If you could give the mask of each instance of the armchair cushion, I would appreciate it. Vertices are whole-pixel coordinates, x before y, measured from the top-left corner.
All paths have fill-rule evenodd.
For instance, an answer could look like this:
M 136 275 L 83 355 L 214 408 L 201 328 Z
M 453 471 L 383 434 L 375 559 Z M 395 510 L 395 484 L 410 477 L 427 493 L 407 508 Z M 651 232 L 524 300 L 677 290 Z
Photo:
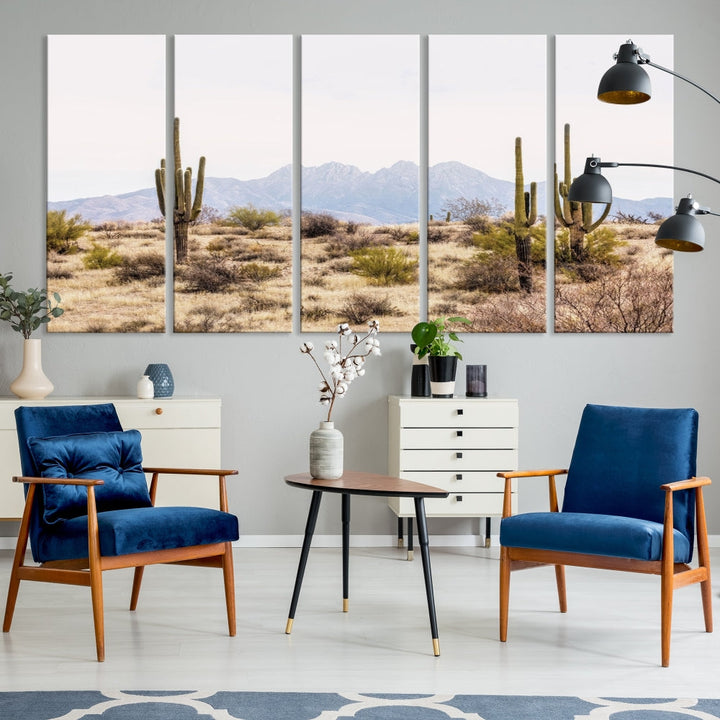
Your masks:
M 146 477 L 142 469 L 141 436 L 138 430 L 75 434 L 45 438 L 28 438 L 28 448 L 41 477 L 56 478 L 102 479 L 104 484 L 95 487 L 97 512 L 133 508 L 151 507 Z M 72 485 L 43 485 L 43 521 L 47 524 L 87 515 L 87 491 L 85 487 Z
M 662 554 L 663 524 L 651 521 L 614 515 L 566 512 L 532 512 L 504 518 L 501 523 L 500 545 L 507 546 L 628 558 L 652 561 L 660 561 Z M 673 530 L 675 563 L 688 563 L 692 556 L 692 545 L 681 531 Z
M 212 509 L 192 507 L 142 507 L 134 509 L 116 510 L 97 513 L 101 556 L 113 556 L 223 542 L 232 542 L 239 538 L 238 521 L 236 515 Z M 88 539 L 87 516 L 78 516 L 58 523 L 51 533 L 42 533 L 38 539 L 37 555 L 40 562 L 88 557 Z

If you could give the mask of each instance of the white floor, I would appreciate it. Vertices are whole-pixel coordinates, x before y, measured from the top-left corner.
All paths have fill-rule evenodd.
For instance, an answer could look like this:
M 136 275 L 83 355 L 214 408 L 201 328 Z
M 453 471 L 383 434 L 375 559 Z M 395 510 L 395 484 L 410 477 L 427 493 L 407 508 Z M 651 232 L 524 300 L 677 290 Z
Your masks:
M 705 634 L 698 585 L 676 591 L 670 668 L 660 668 L 659 577 L 567 568 L 569 613 L 558 613 L 553 570 L 545 568 L 513 573 L 509 637 L 506 645 L 497 641 L 498 549 L 433 548 L 432 560 L 442 656 L 433 657 L 420 559 L 407 563 L 404 551 L 392 547 L 351 550 L 350 613 L 341 612 L 341 562 L 339 549 L 312 549 L 292 635 L 284 633 L 299 549 L 236 549 L 238 632 L 234 639 L 227 636 L 219 572 L 200 568 L 160 566 L 147 569 L 137 612 L 128 612 L 131 570 L 105 573 L 106 663 L 95 663 L 89 591 L 85 588 L 22 582 L 12 630 L 0 639 L 0 690 L 76 689 L 257 690 L 396 692 L 658 697 L 720 697 L 720 633 Z M 7 587 L 11 553 L 0 552 L 0 588 Z M 718 589 L 713 591 L 714 613 L 720 621 Z M 720 549 L 712 550 L 716 568 L 720 562 Z

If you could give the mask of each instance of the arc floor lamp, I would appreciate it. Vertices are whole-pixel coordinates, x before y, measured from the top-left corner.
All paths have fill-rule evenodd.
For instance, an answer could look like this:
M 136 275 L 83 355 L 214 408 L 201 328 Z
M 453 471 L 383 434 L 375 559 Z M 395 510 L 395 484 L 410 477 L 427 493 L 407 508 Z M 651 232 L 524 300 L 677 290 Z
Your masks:
M 651 98 L 651 85 L 649 75 L 640 65 L 649 65 L 672 75 L 694 86 L 720 104 L 720 99 L 693 81 L 671 70 L 653 62 L 632 40 L 627 40 L 615 55 L 616 64 L 606 71 L 599 84 L 597 96 L 601 101 L 617 104 L 634 104 L 645 102 Z M 706 207 L 702 207 L 690 195 L 680 200 L 675 214 L 661 224 L 656 237 L 656 244 L 669 249 L 688 252 L 696 252 L 704 249 L 705 239 L 704 229 L 695 216 L 707 214 L 720 216 Z M 695 174 L 720 184 L 720 179 L 698 171 L 682 167 L 645 163 L 601 162 L 600 158 L 587 157 L 583 174 L 570 185 L 568 198 L 573 201 L 609 204 L 613 201 L 610 183 L 601 175 L 601 168 L 627 166 L 665 168 Z

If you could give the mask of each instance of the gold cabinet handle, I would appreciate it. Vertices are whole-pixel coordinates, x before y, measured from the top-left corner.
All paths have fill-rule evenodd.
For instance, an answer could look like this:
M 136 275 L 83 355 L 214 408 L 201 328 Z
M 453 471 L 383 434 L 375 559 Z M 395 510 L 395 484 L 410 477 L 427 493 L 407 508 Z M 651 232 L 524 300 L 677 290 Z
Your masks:
M 163 413 L 163 409 L 160 407 L 159 407 L 155 409 L 155 414 L 158 415 L 162 415 Z

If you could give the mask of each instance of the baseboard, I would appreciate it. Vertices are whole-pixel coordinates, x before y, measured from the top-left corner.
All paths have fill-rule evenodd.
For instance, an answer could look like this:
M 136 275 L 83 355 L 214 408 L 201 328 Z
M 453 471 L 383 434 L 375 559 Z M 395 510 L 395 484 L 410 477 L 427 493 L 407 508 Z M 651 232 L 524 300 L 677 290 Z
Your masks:
M 284 547 L 295 548 L 301 547 L 303 535 L 247 535 L 241 537 L 233 546 L 240 548 L 280 548 Z M 475 535 L 434 535 L 430 534 L 430 547 L 484 547 L 484 537 Z M 351 539 L 351 547 L 385 547 L 397 545 L 397 537 L 393 535 L 353 535 Z M 314 535 L 312 547 L 341 548 L 342 540 L 340 535 Z M 15 550 L 16 538 L 11 536 L 1 536 L 0 541 L 0 550 Z M 708 539 L 711 548 L 720 547 L 720 535 L 710 535 Z M 499 544 L 498 536 L 494 534 L 491 538 L 491 545 L 495 547 Z

